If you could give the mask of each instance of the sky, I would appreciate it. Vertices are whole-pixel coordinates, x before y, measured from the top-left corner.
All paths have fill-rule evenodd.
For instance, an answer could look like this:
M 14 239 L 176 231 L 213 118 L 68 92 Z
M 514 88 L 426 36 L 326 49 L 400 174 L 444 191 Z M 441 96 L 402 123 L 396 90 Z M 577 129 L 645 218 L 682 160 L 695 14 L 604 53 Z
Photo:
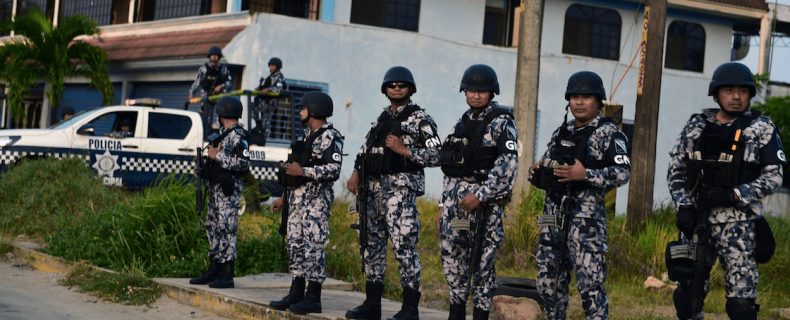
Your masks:
M 773 81 L 778 81 L 788 83 L 790 83 L 790 67 L 787 66 L 787 61 L 790 61 L 790 38 L 775 39 L 773 55 L 773 63 L 772 63 L 770 79 Z M 757 71 L 759 48 L 759 37 L 753 37 L 749 52 L 745 58 L 739 61 L 750 67 L 753 73 Z M 778 4 L 790 5 L 790 0 L 778 0 Z M 774 3 L 776 0 L 769 0 L 768 3 Z

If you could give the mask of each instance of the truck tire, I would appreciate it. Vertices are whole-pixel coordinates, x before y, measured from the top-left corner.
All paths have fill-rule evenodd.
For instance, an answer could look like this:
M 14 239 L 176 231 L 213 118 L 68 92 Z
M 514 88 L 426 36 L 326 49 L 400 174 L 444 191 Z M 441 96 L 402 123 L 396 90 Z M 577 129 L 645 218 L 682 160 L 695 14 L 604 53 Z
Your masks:
M 495 295 L 503 295 L 517 297 L 529 298 L 534 300 L 541 304 L 542 304 L 542 300 L 537 290 L 536 280 L 530 279 L 510 277 L 497 277 L 496 281 L 498 285 L 498 289 L 495 293 Z

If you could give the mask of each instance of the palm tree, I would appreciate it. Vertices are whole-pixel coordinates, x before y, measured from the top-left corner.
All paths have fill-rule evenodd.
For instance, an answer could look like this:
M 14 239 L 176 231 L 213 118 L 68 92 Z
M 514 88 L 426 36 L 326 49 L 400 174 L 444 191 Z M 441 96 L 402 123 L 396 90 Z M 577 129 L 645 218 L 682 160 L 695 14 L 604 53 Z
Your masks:
M 72 16 L 61 19 L 58 27 L 54 27 L 47 17 L 35 10 L 30 10 L 26 16 L 18 16 L 13 19 L 0 22 L 0 32 L 14 31 L 15 37 L 0 47 L 0 77 L 8 86 L 7 102 L 14 117 L 23 117 L 25 112 L 23 101 L 26 89 L 37 86 L 42 77 L 50 81 L 50 92 L 45 92 L 53 108 L 57 106 L 64 89 L 65 78 L 81 76 L 90 80 L 90 85 L 101 91 L 104 105 L 114 104 L 113 86 L 110 80 L 107 65 L 109 61 L 106 51 L 74 38 L 84 35 L 92 36 L 101 34 L 97 23 L 88 16 Z

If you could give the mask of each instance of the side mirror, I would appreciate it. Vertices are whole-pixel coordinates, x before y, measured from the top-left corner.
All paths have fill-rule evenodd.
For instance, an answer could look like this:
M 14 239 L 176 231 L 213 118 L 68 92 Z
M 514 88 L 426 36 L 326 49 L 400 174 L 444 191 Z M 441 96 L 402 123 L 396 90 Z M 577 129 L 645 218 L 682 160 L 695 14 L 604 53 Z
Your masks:
M 91 125 L 85 125 L 83 126 L 77 130 L 77 134 L 82 135 L 90 136 L 94 136 L 95 135 L 95 131 L 93 126 Z

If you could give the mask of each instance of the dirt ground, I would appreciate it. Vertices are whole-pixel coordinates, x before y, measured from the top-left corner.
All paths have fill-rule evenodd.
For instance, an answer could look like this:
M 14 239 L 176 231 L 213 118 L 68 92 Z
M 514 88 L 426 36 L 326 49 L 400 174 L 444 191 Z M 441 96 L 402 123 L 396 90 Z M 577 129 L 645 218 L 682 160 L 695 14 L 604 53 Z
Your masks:
M 61 273 L 53 273 L 37 270 L 28 264 L 11 259 L 4 255 L 0 259 L 0 282 L 2 286 L 2 294 L 0 294 L 0 318 L 7 319 L 34 319 L 53 318 L 121 320 L 144 319 L 227 319 L 209 314 L 202 310 L 182 304 L 165 295 L 158 299 L 150 308 L 145 306 L 126 306 L 119 304 L 100 300 L 94 296 L 77 292 L 77 288 L 64 287 L 57 282 L 65 275 Z

